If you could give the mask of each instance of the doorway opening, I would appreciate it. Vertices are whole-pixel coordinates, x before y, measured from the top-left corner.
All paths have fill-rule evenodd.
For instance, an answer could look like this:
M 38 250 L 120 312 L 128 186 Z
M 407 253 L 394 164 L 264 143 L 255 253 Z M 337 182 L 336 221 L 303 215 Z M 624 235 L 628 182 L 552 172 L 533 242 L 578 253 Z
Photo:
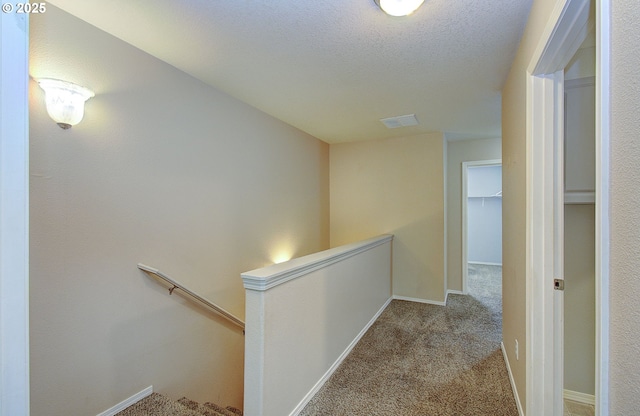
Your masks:
M 564 142 L 563 137 L 565 76 L 563 71 L 588 33 L 589 10 L 590 2 L 578 0 L 567 0 L 556 7 L 528 68 L 527 101 L 527 208 L 526 303 L 527 344 L 526 369 L 526 414 L 563 415 L 564 350 L 564 298 L 562 289 L 564 280 L 555 276 L 564 276 Z M 607 185 L 609 181 L 609 93 L 608 89 L 609 69 L 609 0 L 595 4 L 596 14 L 595 141 L 596 145 L 595 168 L 595 311 L 596 321 L 595 352 L 595 414 L 608 415 L 608 330 L 609 192 Z
M 487 307 L 496 318 L 501 320 L 502 310 L 502 166 L 500 160 L 485 160 L 487 161 L 464 162 L 462 166 L 463 188 L 462 196 L 463 226 L 463 254 L 462 258 L 463 282 L 463 293 L 470 295 Z

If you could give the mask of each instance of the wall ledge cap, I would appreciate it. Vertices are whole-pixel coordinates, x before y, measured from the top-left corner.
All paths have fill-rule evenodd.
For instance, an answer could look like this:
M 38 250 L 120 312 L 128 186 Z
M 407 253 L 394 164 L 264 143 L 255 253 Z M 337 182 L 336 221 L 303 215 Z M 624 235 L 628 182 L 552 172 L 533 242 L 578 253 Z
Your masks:
M 389 234 L 384 234 L 379 236 L 333 248 L 320 252 L 297 258 L 292 259 L 286 262 L 275 264 L 265 267 L 242 273 L 241 275 L 245 289 L 259 291 L 265 291 L 284 283 L 343 260 L 393 240 L 393 235 Z

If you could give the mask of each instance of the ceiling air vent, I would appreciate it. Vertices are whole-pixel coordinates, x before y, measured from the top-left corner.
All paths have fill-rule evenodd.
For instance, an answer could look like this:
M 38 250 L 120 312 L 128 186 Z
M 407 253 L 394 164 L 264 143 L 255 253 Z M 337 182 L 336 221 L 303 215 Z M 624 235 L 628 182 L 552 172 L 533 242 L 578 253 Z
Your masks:
M 416 118 L 415 114 L 408 114 L 410 115 L 405 115 L 387 118 L 381 119 L 380 120 L 386 127 L 390 129 L 402 127 L 413 126 L 418 125 L 418 122 Z

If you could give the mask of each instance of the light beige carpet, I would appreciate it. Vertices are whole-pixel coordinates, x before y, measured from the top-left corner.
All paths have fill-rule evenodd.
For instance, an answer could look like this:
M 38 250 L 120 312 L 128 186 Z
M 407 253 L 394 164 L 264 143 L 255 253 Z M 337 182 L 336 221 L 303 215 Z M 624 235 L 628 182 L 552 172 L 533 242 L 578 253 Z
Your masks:
M 500 347 L 501 336 L 500 299 L 495 300 L 495 287 L 476 296 L 450 295 L 446 306 L 440 306 L 395 300 L 391 303 L 360 341 L 341 365 L 302 412 L 302 416 L 319 415 L 431 415 L 516 416 L 518 413 Z M 480 287 L 492 282 L 479 282 Z
M 243 412 L 238 409 L 230 407 L 224 408 L 212 403 L 199 404 L 199 403 L 186 398 L 182 398 L 176 401 L 170 399 L 163 395 L 157 393 L 153 393 L 118 413 L 116 416 L 241 416 Z

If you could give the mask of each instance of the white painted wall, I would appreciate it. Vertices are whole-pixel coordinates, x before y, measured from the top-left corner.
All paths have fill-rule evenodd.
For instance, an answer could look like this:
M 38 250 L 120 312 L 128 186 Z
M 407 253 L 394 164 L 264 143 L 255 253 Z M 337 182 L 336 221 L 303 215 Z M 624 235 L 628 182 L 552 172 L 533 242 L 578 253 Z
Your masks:
M 595 76 L 596 46 L 596 42 L 595 29 L 592 29 L 583 43 L 565 69 L 565 80 L 581 79 L 583 78 Z M 595 12 L 595 4 L 592 2 L 592 8 Z M 595 22 L 595 14 L 592 17 Z
M 610 293 L 611 302 L 610 319 L 610 415 L 636 414 L 640 406 L 640 361 L 636 359 L 640 353 L 640 302 L 640 280 L 637 275 L 640 268 L 640 185 L 640 171 L 637 166 L 640 159 L 640 143 L 638 139 L 640 132 L 640 87 L 638 82 L 640 72 L 640 2 L 611 2 L 611 185 L 611 242 Z
M 467 197 L 489 197 L 501 194 L 502 186 L 502 169 L 500 165 L 495 165 L 493 166 L 468 166 L 467 187 Z
M 578 79 L 565 81 L 565 187 L 565 192 L 595 192 L 595 98 L 594 77 Z
M 63 132 L 46 114 L 42 91 L 33 80 L 30 84 L 31 144 L 31 403 L 33 415 L 95 415 L 152 384 L 155 390 L 175 398 L 185 395 L 195 400 L 242 407 L 244 338 L 240 330 L 177 295 L 170 297 L 165 289 L 136 267 L 138 261 L 157 268 L 238 316 L 244 316 L 244 294 L 240 272 L 274 263 L 277 258 L 303 255 L 328 248 L 328 145 L 250 107 L 48 4 L 46 13 L 32 18 L 30 69 L 31 77 L 54 77 L 76 82 L 94 90 L 97 95 L 87 102 L 84 122 Z
M 445 252 L 444 173 L 445 149 L 442 133 L 436 133 L 402 138 L 330 145 L 331 243 L 332 247 L 360 240 L 373 235 L 394 234 L 393 267 L 393 294 L 397 296 L 439 302 L 444 302 L 445 286 Z
M 595 362 L 596 330 L 595 326 L 596 306 L 595 279 L 595 204 L 565 204 L 565 252 L 564 277 L 565 281 L 564 336 L 564 390 L 595 396 Z M 576 193 L 591 194 L 595 192 L 595 74 L 595 51 L 594 38 L 591 34 L 565 70 L 565 188 L 566 202 Z
M 502 171 L 501 166 L 482 166 L 468 167 L 467 174 L 467 236 L 468 240 L 467 251 L 468 261 L 475 263 L 502 264 L 502 199 L 501 195 L 502 183 Z
M 391 268 L 392 236 L 379 236 L 242 274 L 247 293 L 246 318 L 245 399 L 244 414 L 248 416 L 276 416 L 297 414 L 346 355 L 391 299 Z
M 595 207 L 592 203 L 591 204 L 565 205 L 565 291 L 564 328 L 564 388 L 570 391 L 591 395 L 595 395 L 595 238 Z
M 463 262 L 462 245 L 462 163 L 472 161 L 493 160 L 501 158 L 501 138 L 488 139 L 457 141 L 447 141 L 447 180 L 446 184 L 447 194 L 447 290 L 462 291 L 462 266 Z
M 502 202 L 500 197 L 477 197 L 473 198 L 468 198 L 468 263 L 502 265 L 502 227 L 501 223 L 502 215 Z

